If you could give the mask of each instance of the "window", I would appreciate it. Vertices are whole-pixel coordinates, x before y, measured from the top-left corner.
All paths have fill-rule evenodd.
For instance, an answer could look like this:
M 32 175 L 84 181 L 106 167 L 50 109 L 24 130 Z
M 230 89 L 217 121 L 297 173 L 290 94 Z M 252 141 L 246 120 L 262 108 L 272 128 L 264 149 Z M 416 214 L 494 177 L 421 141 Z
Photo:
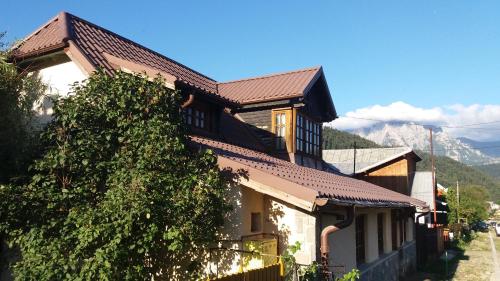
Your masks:
M 188 109 L 184 109 L 184 116 L 183 116 L 185 123 L 192 126 L 196 128 L 207 129 L 207 124 L 206 120 L 207 114 L 205 111 L 199 109 L 187 108 Z
M 297 115 L 296 130 L 296 150 L 302 152 L 316 156 L 320 156 L 320 144 L 321 124 L 313 121 L 307 118 L 300 114 Z
M 194 119 L 194 126 L 198 128 L 205 128 L 205 112 L 195 109 L 194 112 L 195 112 Z
M 188 108 L 184 110 L 185 115 L 184 116 L 184 117 L 186 124 L 191 125 L 192 123 L 192 119 L 193 115 L 192 112 L 192 108 Z
M 284 113 L 276 113 L 275 116 L 275 128 L 276 139 L 275 137 L 276 144 L 276 148 L 282 150 L 286 148 L 286 141 L 285 137 L 286 131 L 286 114 Z
M 378 249 L 379 255 L 382 255 L 384 252 L 384 225 L 383 218 L 384 220 L 384 215 L 383 213 L 379 213 L 378 215 L 377 213 L 377 224 L 378 242 Z
M 355 231 L 356 245 L 356 259 L 357 265 L 363 264 L 365 261 L 365 215 L 361 215 L 356 217 L 356 227 Z
M 258 232 L 262 230 L 261 219 L 261 213 L 259 212 L 253 213 L 252 211 L 251 216 L 251 232 Z
M 296 150 L 299 151 L 303 151 L 304 147 L 303 148 L 304 142 L 304 119 L 301 114 L 297 115 L 297 121 L 296 140 Z

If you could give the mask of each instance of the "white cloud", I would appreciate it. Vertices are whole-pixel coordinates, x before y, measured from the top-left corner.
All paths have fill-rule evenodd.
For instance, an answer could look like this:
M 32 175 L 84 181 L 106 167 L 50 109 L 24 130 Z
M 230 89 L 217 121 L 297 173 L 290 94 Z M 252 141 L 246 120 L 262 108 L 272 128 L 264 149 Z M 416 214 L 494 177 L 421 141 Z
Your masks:
M 477 140 L 500 140 L 500 122 L 494 123 L 471 126 L 464 128 L 449 128 L 452 127 L 458 127 L 470 124 L 485 123 L 496 121 L 500 121 L 500 105 L 482 105 L 478 104 L 468 105 L 456 104 L 447 106 L 428 108 L 418 107 L 399 101 L 388 105 L 375 105 L 348 112 L 343 116 L 330 123 L 330 125 L 341 130 L 356 129 L 370 126 L 378 122 L 374 120 L 379 120 L 384 122 L 397 121 L 402 121 L 441 126 L 445 126 L 443 129 L 455 137 L 466 137 Z

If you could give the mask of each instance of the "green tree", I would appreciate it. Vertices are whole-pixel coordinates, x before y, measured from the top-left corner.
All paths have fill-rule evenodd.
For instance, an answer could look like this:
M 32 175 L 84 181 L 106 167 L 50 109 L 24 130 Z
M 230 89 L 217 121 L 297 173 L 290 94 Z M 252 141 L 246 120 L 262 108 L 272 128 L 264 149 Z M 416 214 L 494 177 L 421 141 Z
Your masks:
M 456 188 L 449 188 L 446 197 L 449 210 L 448 217 L 448 223 L 458 223 L 457 214 L 457 210 L 459 215 L 460 219 L 466 219 L 468 223 L 478 222 L 488 218 L 488 206 L 487 201 L 489 197 L 488 190 L 481 186 L 468 185 L 460 188 L 459 201 L 457 203 L 457 192 Z
M 353 134 L 328 127 L 323 127 L 322 138 L 323 145 L 323 149 L 351 149 L 354 147 L 354 143 L 356 143 L 357 148 L 378 148 L 383 147 L 371 141 L 354 134 Z
M 190 149 L 189 140 L 181 118 L 179 93 L 166 88 L 160 77 L 151 82 L 140 76 L 120 72 L 112 76 L 100 72 L 93 75 L 83 84 L 74 86 L 75 94 L 55 103 L 54 118 L 41 137 L 44 150 L 43 157 L 35 162 L 30 184 L 2 186 L 0 190 L 0 230 L 7 234 L 9 244 L 18 246 L 23 258 L 12 266 L 16 280 L 150 280 L 153 275 L 158 279 L 172 280 L 175 273 L 176 278 L 185 280 L 197 277 L 205 247 L 215 240 L 218 228 L 223 225 L 224 217 L 230 208 L 225 199 L 225 192 L 231 180 L 231 173 L 221 173 L 217 165 L 216 156 L 209 150 Z
M 0 183 L 6 183 L 26 172 L 36 150 L 36 133 L 31 126 L 34 113 L 32 109 L 34 102 L 42 96 L 46 89 L 46 87 L 41 81 L 37 74 L 20 71 L 12 64 L 7 61 L 10 55 L 6 45 L 2 40 L 5 34 L 0 32 L 0 160 Z

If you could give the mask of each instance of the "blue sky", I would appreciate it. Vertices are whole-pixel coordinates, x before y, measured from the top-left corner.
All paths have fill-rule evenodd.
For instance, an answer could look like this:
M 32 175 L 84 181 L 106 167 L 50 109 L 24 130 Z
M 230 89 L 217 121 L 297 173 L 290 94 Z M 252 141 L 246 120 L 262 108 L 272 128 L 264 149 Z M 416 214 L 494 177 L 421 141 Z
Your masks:
M 0 18 L 0 30 L 8 31 L 8 40 L 19 39 L 26 35 L 62 10 L 68 11 L 153 49 L 217 80 L 223 81 L 323 64 L 332 95 L 338 111 L 342 115 L 360 108 L 368 108 L 374 104 L 387 105 L 399 101 L 424 109 L 439 107 L 448 113 L 452 105 L 500 105 L 500 1 L 431 1 L 242 1 L 21 1 L 7 0 L 2 6 L 5 11 Z

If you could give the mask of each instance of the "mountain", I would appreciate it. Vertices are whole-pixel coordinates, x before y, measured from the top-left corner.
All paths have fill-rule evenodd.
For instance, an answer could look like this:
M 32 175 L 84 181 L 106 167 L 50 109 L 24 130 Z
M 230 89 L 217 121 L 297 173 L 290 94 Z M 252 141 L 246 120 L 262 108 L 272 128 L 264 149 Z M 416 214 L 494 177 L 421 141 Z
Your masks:
M 473 140 L 463 137 L 457 139 L 471 146 L 472 147 L 476 148 L 484 154 L 492 157 L 499 158 L 500 156 L 500 141 L 488 142 L 482 142 Z
M 446 187 L 455 187 L 458 180 L 460 186 L 480 186 L 484 187 L 488 190 L 491 200 L 498 202 L 500 201 L 500 180 L 491 176 L 490 174 L 484 171 L 480 170 L 478 166 L 469 166 L 445 156 L 435 156 L 436 178 L 437 182 Z M 431 171 L 431 161 L 430 154 L 425 152 L 416 151 L 423 160 L 417 163 L 417 170 L 426 171 Z
M 500 175 L 500 164 L 496 165 L 486 165 L 491 170 L 491 174 L 485 168 L 478 166 L 468 166 L 464 164 L 445 156 L 435 156 L 436 178 L 439 183 L 446 187 L 455 187 L 457 180 L 461 186 L 483 186 L 489 191 L 491 199 L 496 202 L 500 202 L 500 179 L 492 177 L 492 175 Z M 358 148 L 368 148 L 381 147 L 379 144 L 356 135 L 327 127 L 323 127 L 323 149 L 343 149 L 352 148 L 355 141 Z M 417 170 L 422 171 L 427 171 L 431 170 L 430 154 L 425 151 L 417 151 L 417 153 L 423 160 L 417 163 Z M 483 171 L 477 170 L 482 168 Z
M 495 154 L 489 155 L 480 150 L 474 148 L 483 146 L 477 142 L 456 138 L 450 135 L 442 129 L 438 127 L 431 127 L 400 122 L 391 122 L 389 123 L 379 123 L 369 127 L 353 130 L 350 132 L 384 146 L 407 146 L 420 151 L 430 152 L 429 129 L 433 128 L 433 137 L 434 151 L 436 155 L 447 156 L 453 159 L 468 165 L 474 165 L 497 162 Z M 497 145 L 500 147 L 500 143 Z

